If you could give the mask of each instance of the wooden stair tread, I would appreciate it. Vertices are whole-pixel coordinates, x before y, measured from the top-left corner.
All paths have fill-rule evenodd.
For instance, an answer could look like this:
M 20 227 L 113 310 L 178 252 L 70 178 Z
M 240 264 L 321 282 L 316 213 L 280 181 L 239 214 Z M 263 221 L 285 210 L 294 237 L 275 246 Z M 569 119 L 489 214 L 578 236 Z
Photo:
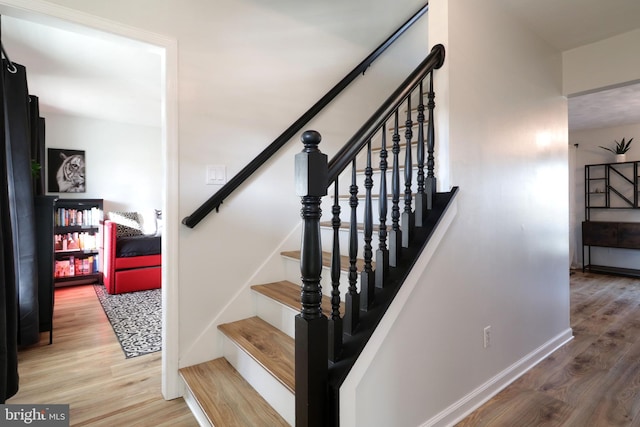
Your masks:
M 331 252 L 322 251 L 322 262 L 324 267 L 331 268 Z M 300 260 L 301 256 L 299 250 L 295 251 L 287 251 L 281 252 L 281 255 L 293 259 Z M 341 260 L 340 265 L 342 271 L 349 271 L 349 256 L 340 256 Z M 357 271 L 362 271 L 364 268 L 364 259 L 356 259 L 356 265 Z M 372 269 L 375 269 L 375 262 L 372 262 Z
M 295 393 L 294 356 L 294 340 L 284 333 L 258 317 L 253 317 L 233 322 L 219 325 L 218 329 L 231 339 L 290 391 Z
M 265 401 L 259 393 L 248 384 L 226 359 L 220 358 L 211 361 L 183 368 L 179 371 L 187 386 L 207 417 L 210 423 L 215 426 L 243 427 L 258 426 L 290 426 L 287 422 Z
M 254 291 L 258 292 L 283 304 L 299 312 L 301 307 L 301 288 L 300 286 L 288 281 L 280 281 L 266 284 L 256 285 L 251 287 Z M 321 306 L 323 313 L 329 318 L 331 315 L 331 298 L 323 294 Z M 344 304 L 340 303 L 340 312 L 341 316 L 344 315 Z

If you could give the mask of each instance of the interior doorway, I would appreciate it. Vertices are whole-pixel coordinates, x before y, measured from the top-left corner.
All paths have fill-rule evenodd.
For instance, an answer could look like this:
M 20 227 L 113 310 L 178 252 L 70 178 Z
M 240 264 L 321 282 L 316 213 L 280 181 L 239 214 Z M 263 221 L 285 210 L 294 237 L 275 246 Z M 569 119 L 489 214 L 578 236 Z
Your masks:
M 13 0 L 0 0 L 0 15 L 6 16 L 70 32 L 87 37 L 93 37 L 97 40 L 108 40 L 129 48 L 136 46 L 143 51 L 151 51 L 160 56 L 158 73 L 160 77 L 158 100 L 159 125 L 160 129 L 159 147 L 162 167 L 161 181 L 162 195 L 161 199 L 164 224 L 162 248 L 163 258 L 162 312 L 163 320 L 162 380 L 162 393 L 166 400 L 180 396 L 178 369 L 177 327 L 178 309 L 175 286 L 177 274 L 177 242 L 178 229 L 177 214 L 174 208 L 177 204 L 177 172 L 178 168 L 177 145 L 177 42 L 173 39 L 136 29 L 79 12 L 49 4 L 32 2 L 27 6 Z M 127 67 L 126 61 L 114 60 L 122 67 Z M 73 51 L 66 51 L 65 55 L 74 55 Z M 68 72 L 80 72 L 77 68 Z M 48 50 L 43 49 L 43 57 Z M 42 99 L 41 104 L 46 103 L 46 99 Z M 43 112 L 46 118 L 46 107 Z M 16 56 L 13 60 L 19 61 Z

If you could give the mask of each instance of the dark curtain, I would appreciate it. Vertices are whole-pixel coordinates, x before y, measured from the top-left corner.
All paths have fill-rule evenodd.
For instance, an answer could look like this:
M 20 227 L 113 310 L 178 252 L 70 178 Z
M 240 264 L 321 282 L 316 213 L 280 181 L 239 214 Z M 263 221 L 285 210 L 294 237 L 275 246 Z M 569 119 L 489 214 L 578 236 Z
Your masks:
M 13 248 L 13 239 L 9 208 L 7 147 L 5 135 L 5 121 L 0 119 L 0 243 L 0 375 L 0 401 L 3 403 L 18 391 L 17 342 L 17 311 Z M 4 117 L 4 73 L 0 72 L 0 109 L 1 117 Z
M 13 237 L 13 246 L 18 308 L 18 344 L 23 346 L 39 342 L 39 315 L 35 217 L 31 163 L 31 146 L 29 112 L 29 98 L 25 67 L 5 60 L 3 64 L 4 82 L 5 136 L 7 150 L 9 208 Z

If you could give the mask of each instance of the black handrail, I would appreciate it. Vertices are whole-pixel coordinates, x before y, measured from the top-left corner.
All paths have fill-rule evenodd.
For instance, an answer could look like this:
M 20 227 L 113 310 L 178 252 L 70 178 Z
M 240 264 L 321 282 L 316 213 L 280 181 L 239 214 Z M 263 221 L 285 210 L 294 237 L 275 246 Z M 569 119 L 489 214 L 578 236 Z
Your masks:
M 422 16 L 428 11 L 428 2 L 409 19 L 357 66 L 306 112 L 290 126 L 255 158 L 236 175 L 232 178 L 219 190 L 190 215 L 183 219 L 182 223 L 188 227 L 193 228 L 214 209 L 218 211 L 225 198 L 233 192 L 263 164 L 301 130 L 303 126 L 311 120 L 360 74 L 364 74 L 367 68 L 397 39 Z

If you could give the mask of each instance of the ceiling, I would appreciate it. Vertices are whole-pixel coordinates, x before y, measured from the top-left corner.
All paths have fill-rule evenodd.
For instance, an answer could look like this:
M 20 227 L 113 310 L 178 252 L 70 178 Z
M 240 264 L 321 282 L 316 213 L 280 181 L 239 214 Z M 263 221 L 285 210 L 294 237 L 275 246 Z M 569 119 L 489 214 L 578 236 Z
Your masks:
M 640 0 L 494 0 L 524 23 L 543 39 L 560 51 L 568 50 L 640 28 Z M 569 130 L 581 130 L 640 123 L 640 83 L 568 98 Z
M 2 19 L 2 39 L 9 58 L 27 67 L 31 93 L 40 97 L 41 111 L 93 117 L 152 126 L 160 126 L 161 112 L 161 58 L 157 50 L 96 32 L 92 35 L 74 32 L 4 15 Z M 493 0 L 501 7 L 516 17 L 560 52 L 640 28 L 640 0 Z M 573 130 L 640 123 L 640 84 L 569 98 L 569 128 Z
M 493 0 L 520 20 L 543 39 L 559 50 L 563 51 L 591 43 L 633 30 L 640 28 L 640 2 L 635 0 Z
M 568 105 L 570 130 L 584 130 L 626 125 L 640 123 L 640 84 L 634 84 L 569 98 Z
M 2 29 L 2 42 L 9 59 L 26 67 L 30 94 L 38 96 L 41 114 L 46 117 L 46 113 L 57 113 L 139 125 L 159 127 L 161 122 L 161 56 L 159 50 L 154 47 L 97 31 L 77 32 L 3 15 L 1 19 Z

